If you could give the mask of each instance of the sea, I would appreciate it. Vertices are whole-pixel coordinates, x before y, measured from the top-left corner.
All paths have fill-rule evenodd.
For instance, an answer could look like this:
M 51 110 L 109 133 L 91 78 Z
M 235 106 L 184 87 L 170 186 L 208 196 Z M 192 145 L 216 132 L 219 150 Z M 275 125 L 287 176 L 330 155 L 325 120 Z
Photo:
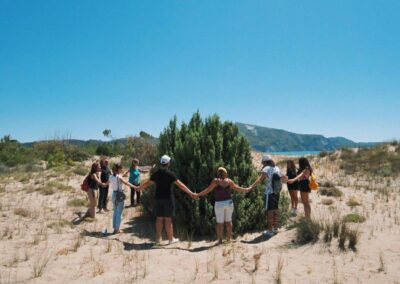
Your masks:
M 322 151 L 288 151 L 286 152 L 270 152 L 268 153 L 274 155 L 291 156 L 302 156 L 313 155 L 317 155 Z

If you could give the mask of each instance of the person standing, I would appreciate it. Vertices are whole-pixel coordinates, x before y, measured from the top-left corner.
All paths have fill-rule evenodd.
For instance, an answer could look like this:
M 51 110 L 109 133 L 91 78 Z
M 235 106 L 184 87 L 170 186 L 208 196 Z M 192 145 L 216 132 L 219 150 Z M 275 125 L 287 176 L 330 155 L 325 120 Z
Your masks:
M 269 155 L 264 155 L 261 161 L 263 167 L 261 171 L 261 174 L 255 182 L 251 186 L 251 188 L 255 188 L 259 184 L 266 182 L 265 193 L 265 206 L 267 226 L 267 230 L 262 233 L 269 238 L 277 234 L 278 233 L 279 221 L 280 216 L 279 213 L 279 205 L 280 193 L 273 190 L 273 178 L 274 174 L 278 175 L 282 182 L 286 182 L 287 178 L 285 177 Z
M 150 171 L 139 168 L 139 160 L 135 158 L 135 159 L 132 160 L 131 166 L 128 171 L 123 175 L 126 175 L 129 171 L 129 182 L 134 185 L 136 186 L 140 186 L 141 178 L 141 173 L 147 173 Z M 136 196 L 136 205 L 140 205 L 140 200 L 141 192 L 136 190 L 132 187 L 130 189 L 130 204 L 132 208 L 135 204 L 135 194 Z
M 311 218 L 311 208 L 309 200 L 309 194 L 311 190 L 309 186 L 310 178 L 313 172 L 313 170 L 307 158 L 303 157 L 302 156 L 299 160 L 299 169 L 297 173 L 298 175 L 294 178 L 288 180 L 288 184 L 292 184 L 298 181 L 301 199 L 304 207 L 305 216 L 306 220 Z
M 98 174 L 101 172 L 101 168 L 100 163 L 97 161 L 92 164 L 90 172 L 87 177 L 88 181 L 89 189 L 87 192 L 88 197 L 89 201 L 89 207 L 85 215 L 84 214 L 84 218 L 88 217 L 95 218 L 97 198 L 98 194 L 98 190 L 99 186 L 100 186 L 104 187 L 108 185 L 107 183 L 103 183 L 99 178 Z
M 288 182 L 287 186 L 288 190 L 291 200 L 291 212 L 292 216 L 297 216 L 298 197 L 299 185 L 297 181 L 296 182 L 290 183 Z M 293 160 L 288 160 L 287 163 L 287 170 L 286 174 L 289 180 L 294 178 L 297 176 L 297 172 L 295 164 Z
M 118 194 L 119 194 L 124 191 L 123 190 L 123 184 L 133 188 L 138 188 L 121 177 L 121 173 L 122 167 L 120 164 L 115 164 L 113 167 L 113 173 L 109 178 L 109 180 L 111 184 L 113 192 L 112 196 L 112 200 L 114 208 L 113 217 L 113 224 L 114 234 L 120 233 L 122 232 L 120 229 L 122 219 L 122 215 L 124 207 L 124 200 L 118 200 Z
M 151 175 L 150 179 L 139 187 L 140 192 L 155 183 L 156 187 L 155 192 L 155 199 L 153 211 L 156 217 L 156 244 L 161 244 L 161 236 L 163 228 L 165 228 L 168 238 L 169 244 L 178 243 L 180 239 L 174 238 L 173 229 L 173 224 L 172 219 L 175 214 L 175 201 L 173 191 L 173 184 L 193 198 L 197 198 L 197 194 L 192 192 L 189 188 L 178 179 L 175 173 L 169 170 L 171 158 L 167 155 L 163 155 L 160 160 L 160 168 Z
M 107 201 L 108 197 L 109 185 L 106 186 L 102 187 L 99 188 L 98 211 L 97 213 L 102 213 L 102 209 L 103 210 L 107 212 L 109 211 L 107 208 Z M 104 157 L 100 160 L 101 171 L 100 175 L 100 179 L 103 184 L 104 183 L 108 182 L 111 172 L 108 166 L 109 162 L 108 158 Z
M 223 236 L 224 224 L 225 224 L 227 235 L 227 239 L 228 243 L 231 239 L 232 233 L 232 216 L 234 209 L 234 205 L 232 199 L 232 190 L 235 190 L 239 192 L 249 192 L 252 188 L 244 188 L 237 185 L 232 180 L 228 178 L 228 173 L 226 169 L 220 166 L 217 171 L 217 176 L 211 183 L 207 188 L 197 194 L 199 197 L 207 194 L 214 190 L 214 196 L 215 204 L 214 208 L 216 219 L 216 231 L 218 243 L 222 243 Z

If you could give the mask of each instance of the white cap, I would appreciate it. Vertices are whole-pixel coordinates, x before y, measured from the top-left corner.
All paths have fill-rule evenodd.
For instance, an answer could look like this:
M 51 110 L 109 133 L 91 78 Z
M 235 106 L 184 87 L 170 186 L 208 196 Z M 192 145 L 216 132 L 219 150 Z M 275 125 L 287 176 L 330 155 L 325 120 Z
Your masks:
M 263 162 L 272 161 L 272 159 L 270 155 L 265 155 L 263 156 L 261 161 Z
M 168 164 L 170 162 L 171 158 L 167 155 L 163 155 L 160 160 L 160 163 L 164 165 Z

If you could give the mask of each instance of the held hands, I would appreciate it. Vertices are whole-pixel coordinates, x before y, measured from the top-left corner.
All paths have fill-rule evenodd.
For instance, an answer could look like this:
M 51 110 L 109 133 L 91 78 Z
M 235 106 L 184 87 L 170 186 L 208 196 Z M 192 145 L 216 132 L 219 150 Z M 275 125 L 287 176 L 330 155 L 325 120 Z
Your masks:
M 196 193 L 192 192 L 190 195 L 190 196 L 192 199 L 196 199 L 200 196 Z

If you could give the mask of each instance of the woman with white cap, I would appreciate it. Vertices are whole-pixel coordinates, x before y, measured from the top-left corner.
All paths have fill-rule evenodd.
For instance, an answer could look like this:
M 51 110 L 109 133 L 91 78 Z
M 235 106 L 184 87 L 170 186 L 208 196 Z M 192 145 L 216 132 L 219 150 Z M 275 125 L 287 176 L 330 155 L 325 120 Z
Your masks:
M 180 240 L 173 237 L 173 227 L 172 218 L 175 214 L 175 202 L 173 192 L 173 184 L 193 198 L 197 197 L 197 194 L 192 192 L 189 188 L 178 179 L 175 173 L 169 170 L 171 158 L 167 155 L 163 155 L 160 160 L 161 167 L 151 175 L 150 180 L 139 186 L 139 190 L 143 190 L 154 183 L 156 183 L 154 211 L 156 218 L 156 243 L 161 244 L 161 235 L 163 227 L 165 227 L 169 243 L 170 244 L 178 242 Z
M 255 182 L 251 186 L 251 188 L 255 188 L 259 184 L 266 182 L 265 195 L 265 207 L 267 223 L 267 230 L 263 232 L 265 236 L 269 238 L 277 234 L 279 225 L 279 209 L 280 189 L 274 191 L 273 181 L 273 177 L 275 176 L 279 177 L 281 182 L 287 182 L 287 178 L 282 173 L 269 155 L 264 155 L 261 160 L 263 167 L 261 171 L 261 174 Z
M 232 215 L 234 208 L 232 197 L 232 190 L 235 190 L 239 192 L 249 192 L 252 188 L 244 188 L 237 185 L 232 180 L 228 178 L 228 174 L 226 169 L 220 166 L 217 171 L 217 176 L 211 183 L 208 187 L 199 193 L 198 192 L 198 196 L 206 195 L 207 194 L 214 190 L 214 194 L 215 204 L 214 208 L 216 217 L 216 231 L 218 243 L 222 243 L 223 235 L 224 223 L 226 228 L 228 242 L 230 241 L 232 234 Z

